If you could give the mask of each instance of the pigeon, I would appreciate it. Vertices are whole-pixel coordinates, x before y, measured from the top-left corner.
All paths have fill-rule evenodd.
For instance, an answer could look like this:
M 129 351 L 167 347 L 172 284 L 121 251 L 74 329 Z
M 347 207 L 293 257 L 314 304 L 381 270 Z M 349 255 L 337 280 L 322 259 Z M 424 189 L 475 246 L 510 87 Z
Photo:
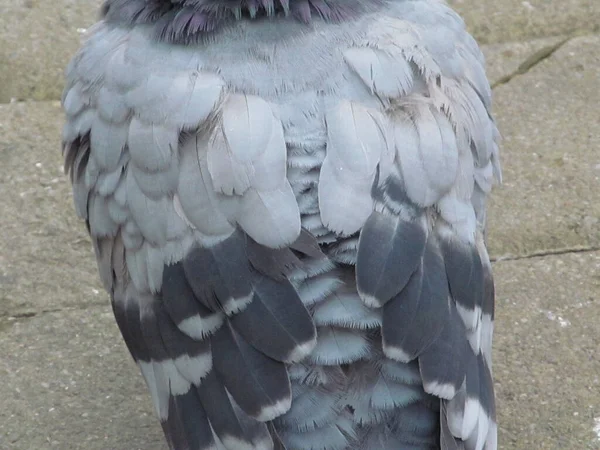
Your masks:
M 491 113 L 491 90 L 485 74 L 483 55 L 459 16 L 440 0 L 105 0 L 98 23 L 91 28 L 68 67 L 62 103 L 66 118 L 62 136 L 65 169 L 72 183 L 75 210 L 89 230 L 99 270 L 121 334 L 146 383 L 170 450 L 320 450 L 497 449 L 497 428 L 491 358 L 494 311 L 494 284 L 486 243 L 486 200 L 493 185 L 500 182 L 499 133 Z

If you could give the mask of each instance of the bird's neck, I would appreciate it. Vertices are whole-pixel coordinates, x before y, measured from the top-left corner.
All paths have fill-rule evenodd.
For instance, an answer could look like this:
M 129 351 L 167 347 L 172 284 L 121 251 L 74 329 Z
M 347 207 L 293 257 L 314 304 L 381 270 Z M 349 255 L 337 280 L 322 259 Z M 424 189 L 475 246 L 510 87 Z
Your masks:
M 274 16 L 289 17 L 308 23 L 315 19 L 335 22 L 349 20 L 382 3 L 386 0 L 105 0 L 102 11 L 102 16 L 106 22 L 128 26 L 143 25 L 155 25 L 157 38 L 163 41 L 185 43 L 217 30 L 228 23 L 238 20 L 257 20 Z

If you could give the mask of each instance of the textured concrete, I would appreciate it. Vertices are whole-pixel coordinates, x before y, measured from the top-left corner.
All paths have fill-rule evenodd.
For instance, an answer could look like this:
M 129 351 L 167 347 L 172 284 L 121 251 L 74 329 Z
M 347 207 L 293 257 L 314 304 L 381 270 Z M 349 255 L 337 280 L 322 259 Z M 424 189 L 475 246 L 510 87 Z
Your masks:
M 504 185 L 492 196 L 490 215 L 490 238 L 491 252 L 498 256 L 509 254 L 520 255 L 566 248 L 600 246 L 600 137 L 600 110 L 597 106 L 600 102 L 600 36 L 587 36 L 572 39 L 523 75 L 519 75 L 495 89 L 495 110 L 499 126 L 504 137 L 503 150 Z
M 470 30 L 481 43 L 515 42 L 537 38 L 575 33 L 591 33 L 600 31 L 600 2 L 595 0 L 447 0 L 463 17 Z
M 56 99 L 60 97 L 64 67 L 78 45 L 80 32 L 93 23 L 102 0 L 0 0 L 0 7 L 0 85 L 0 102 L 6 102 L 12 99 L 20 100 L 27 99 L 43 100 Z
M 104 295 L 100 295 L 101 285 L 98 278 L 90 242 L 84 226 L 73 213 L 71 190 L 63 173 L 60 149 L 60 132 L 63 119 L 58 101 L 0 105 L 0 197 L 2 201 L 2 213 L 0 219 L 0 229 L 10 239 L 0 239 L 0 317 L 8 315 L 20 315 L 66 307 L 87 305 L 106 301 Z
M 0 450 L 56 449 L 60 450 L 87 449 L 142 450 L 160 450 L 165 448 L 160 427 L 154 418 L 152 406 L 141 377 L 122 342 L 111 311 L 107 305 L 81 309 L 68 309 L 0 323 L 2 349 L 0 353 L 0 396 L 2 403 L 0 410 Z
M 500 262 L 493 265 L 497 282 L 497 307 L 494 349 L 494 369 L 499 407 L 500 448 L 524 450 L 542 449 L 569 450 L 600 449 L 600 437 L 593 431 L 596 421 L 600 421 L 600 359 L 598 355 L 600 332 L 598 321 L 600 314 L 600 252 L 588 252 Z
M 485 45 L 489 76 L 495 88 L 495 113 L 505 141 L 502 146 L 505 184 L 495 190 L 490 206 L 490 245 L 497 286 L 497 311 L 494 370 L 497 382 L 501 448 L 506 450 L 555 449 L 600 449 L 600 404 L 600 326 L 600 200 L 600 55 L 600 1 L 591 0 L 453 0 L 473 32 Z M 0 228 L 4 234 L 0 242 L 0 435 L 1 450 L 70 449 L 161 450 L 165 448 L 145 387 L 121 340 L 106 297 L 101 288 L 85 227 L 74 215 L 69 185 L 62 173 L 59 138 L 62 117 L 58 103 L 63 68 L 79 41 L 78 29 L 91 25 L 99 0 L 0 0 L 0 103 L 15 99 L 28 101 L 0 105 Z

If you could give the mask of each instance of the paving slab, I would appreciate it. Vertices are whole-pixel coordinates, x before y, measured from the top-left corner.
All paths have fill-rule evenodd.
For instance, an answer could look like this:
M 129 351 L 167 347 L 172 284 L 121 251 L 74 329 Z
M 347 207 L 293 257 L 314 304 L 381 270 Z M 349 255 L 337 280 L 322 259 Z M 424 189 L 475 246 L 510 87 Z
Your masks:
M 490 85 L 493 87 L 506 82 L 517 73 L 525 71 L 533 64 L 535 64 L 541 59 L 545 57 L 568 38 L 567 36 L 554 36 L 554 37 L 535 39 L 520 42 L 516 42 L 493 44 L 483 44 L 481 48 L 486 60 L 486 72 Z
M 600 359 L 598 355 L 600 332 L 598 321 L 600 314 L 600 252 L 588 252 L 500 262 L 494 265 L 497 293 L 494 351 L 494 373 L 497 387 L 500 435 L 500 448 L 508 450 L 573 450 L 600 449 L 600 429 L 593 431 L 600 423 Z
M 0 315 L 23 315 L 70 306 L 87 306 L 107 300 L 99 294 L 102 289 L 98 277 L 90 241 L 83 223 L 75 216 L 70 186 L 62 170 L 62 159 L 60 151 L 60 139 L 63 116 L 58 102 L 0 104 L 0 196 L 1 200 L 0 227 L 5 238 L 0 239 Z
M 64 67 L 80 43 L 81 31 L 96 21 L 98 9 L 102 0 L 0 0 L 0 77 L 0 103 L 5 103 L 13 99 L 21 100 L 28 99 L 42 100 L 59 99 L 62 90 Z
M 504 183 L 491 197 L 489 217 L 491 253 L 497 256 L 528 254 L 566 248 L 598 247 L 600 243 L 600 109 L 594 106 L 600 104 L 600 36 L 588 36 L 572 39 L 523 75 L 519 75 L 495 89 L 495 112 L 500 130 L 503 135 L 502 152 Z
M 522 41 L 537 38 L 576 33 L 585 33 L 596 32 L 600 31 L 600 2 L 594 0 L 448 0 L 448 3 L 462 15 L 469 29 L 481 43 L 493 43 Z
M 30 318 L 12 321 L 0 320 L 0 396 L 2 403 L 0 410 L 0 450 L 101 450 L 166 450 L 160 426 L 155 418 L 150 398 L 138 370 L 123 344 L 112 313 L 106 305 L 85 309 L 75 309 L 39 314 Z M 76 281 L 67 279 L 62 281 L 65 291 Z

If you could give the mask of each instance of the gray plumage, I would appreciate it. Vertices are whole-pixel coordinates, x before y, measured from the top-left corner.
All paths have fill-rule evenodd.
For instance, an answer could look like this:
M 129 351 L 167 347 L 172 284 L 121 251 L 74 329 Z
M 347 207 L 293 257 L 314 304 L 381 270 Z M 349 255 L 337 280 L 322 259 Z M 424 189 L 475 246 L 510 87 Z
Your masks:
M 103 284 L 110 294 L 118 326 L 145 379 L 170 449 L 301 450 L 497 449 L 497 432 L 491 364 L 495 290 L 485 242 L 485 203 L 495 177 L 499 181 L 498 132 L 490 114 L 491 94 L 479 49 L 453 11 L 438 0 L 106 0 L 100 24 L 95 26 L 68 68 L 63 104 L 67 119 L 63 132 L 65 168 L 71 175 L 76 210 L 89 227 Z

